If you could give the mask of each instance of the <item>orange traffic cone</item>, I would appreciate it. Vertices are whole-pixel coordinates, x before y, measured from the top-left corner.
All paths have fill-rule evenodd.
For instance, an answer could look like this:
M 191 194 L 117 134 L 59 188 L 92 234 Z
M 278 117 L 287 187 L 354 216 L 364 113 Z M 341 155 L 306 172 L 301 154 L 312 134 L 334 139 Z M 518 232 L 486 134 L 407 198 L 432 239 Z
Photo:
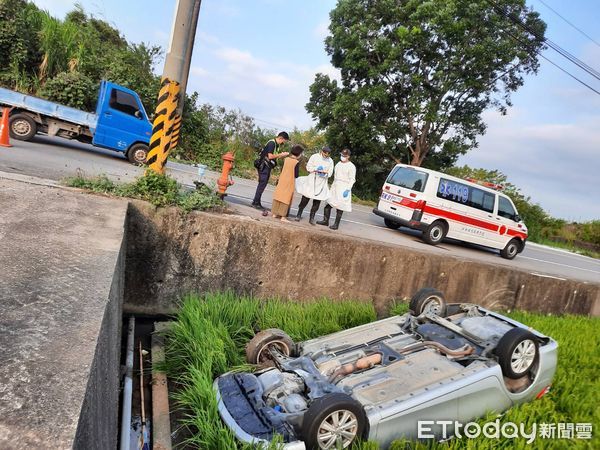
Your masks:
M 0 124 L 0 146 L 5 147 L 12 147 L 9 141 L 9 114 L 10 108 L 5 107 L 3 111 L 2 118 Z

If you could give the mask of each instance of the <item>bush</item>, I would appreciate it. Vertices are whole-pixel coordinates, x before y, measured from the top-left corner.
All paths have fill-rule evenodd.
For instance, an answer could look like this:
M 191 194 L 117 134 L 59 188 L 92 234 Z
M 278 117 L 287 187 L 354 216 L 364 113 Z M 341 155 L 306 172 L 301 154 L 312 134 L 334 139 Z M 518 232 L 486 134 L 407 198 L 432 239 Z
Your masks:
M 88 76 L 78 72 L 62 72 L 47 81 L 37 94 L 52 101 L 75 108 L 90 112 L 95 111 L 98 88 L 98 84 L 94 83 Z
M 208 210 L 224 206 L 224 202 L 207 186 L 203 185 L 196 191 L 182 191 L 176 180 L 166 175 L 160 174 L 149 170 L 142 176 L 137 178 L 134 182 L 118 185 L 113 182 L 104 175 L 92 178 L 85 178 L 81 176 L 66 179 L 65 184 L 71 187 L 84 189 L 95 192 L 139 199 L 147 201 L 157 207 L 177 206 L 188 212 L 195 210 Z

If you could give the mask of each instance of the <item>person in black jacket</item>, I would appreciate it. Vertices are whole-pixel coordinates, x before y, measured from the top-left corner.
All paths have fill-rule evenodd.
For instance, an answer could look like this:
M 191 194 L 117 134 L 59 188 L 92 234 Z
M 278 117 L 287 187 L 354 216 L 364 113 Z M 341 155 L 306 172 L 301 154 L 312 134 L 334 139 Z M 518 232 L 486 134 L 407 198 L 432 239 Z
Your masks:
M 289 141 L 289 136 L 287 132 L 282 131 L 273 139 L 269 140 L 261 152 L 256 165 L 258 173 L 258 184 L 252 204 L 253 207 L 257 209 L 263 210 L 264 208 L 261 204 L 261 198 L 270 177 L 271 171 L 277 164 L 276 160 L 282 158 L 286 157 L 290 154 L 287 152 L 278 153 L 280 148 L 285 142 Z

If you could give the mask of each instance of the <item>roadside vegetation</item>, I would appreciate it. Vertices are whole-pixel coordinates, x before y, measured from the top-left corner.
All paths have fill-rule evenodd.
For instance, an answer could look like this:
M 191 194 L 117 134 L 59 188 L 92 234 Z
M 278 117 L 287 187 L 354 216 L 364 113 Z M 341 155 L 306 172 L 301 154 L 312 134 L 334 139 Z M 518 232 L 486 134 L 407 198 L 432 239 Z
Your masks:
M 220 200 L 212 189 L 205 185 L 193 191 L 184 191 L 176 180 L 166 175 L 158 174 L 152 171 L 148 171 L 143 175 L 137 178 L 134 182 L 121 184 L 115 183 L 104 175 L 91 178 L 80 176 L 69 178 L 63 181 L 67 186 L 84 189 L 93 192 L 123 197 L 133 198 L 147 201 L 158 207 L 177 206 L 187 212 L 194 210 L 212 210 L 224 207 L 224 202 Z
M 231 293 L 215 293 L 202 296 L 191 295 L 182 300 L 181 309 L 167 334 L 165 370 L 176 390 L 171 393 L 174 406 L 184 418 L 177 433 L 188 436 L 183 447 L 213 449 L 248 449 L 237 441 L 220 419 L 212 384 L 215 377 L 230 370 L 246 369 L 244 350 L 246 343 L 260 329 L 281 328 L 297 341 L 309 339 L 376 320 L 376 313 L 371 304 L 353 301 L 335 302 L 327 300 L 306 303 L 284 302 L 277 300 L 262 301 L 247 297 L 238 297 Z M 568 439 L 537 439 L 529 446 L 524 439 L 491 440 L 484 437 L 473 439 L 454 439 L 446 443 L 419 444 L 414 442 L 398 441 L 393 444 L 392 449 L 432 449 L 465 450 L 497 448 L 524 449 L 600 448 L 600 435 L 596 429 L 600 421 L 600 335 L 600 319 L 576 316 L 561 317 L 519 312 L 513 312 L 508 315 L 556 339 L 560 345 L 558 369 L 551 392 L 541 399 L 513 408 L 499 419 L 501 424 L 508 422 L 523 423 L 528 431 L 533 424 L 550 423 L 594 423 L 593 440 Z M 360 450 L 374 450 L 378 448 L 374 442 L 363 442 L 353 447 Z M 392 309 L 391 314 L 401 314 L 407 311 L 406 303 L 399 303 Z M 487 418 L 479 420 L 480 425 L 498 417 L 490 414 Z

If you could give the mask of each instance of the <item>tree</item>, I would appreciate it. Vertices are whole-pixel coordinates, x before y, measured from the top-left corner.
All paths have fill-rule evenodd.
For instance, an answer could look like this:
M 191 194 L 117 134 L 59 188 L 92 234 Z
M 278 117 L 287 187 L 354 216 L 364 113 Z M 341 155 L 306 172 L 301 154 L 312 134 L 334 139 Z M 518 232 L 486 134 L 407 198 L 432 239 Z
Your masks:
M 358 187 L 363 191 L 374 192 L 379 188 L 382 178 L 394 163 L 401 162 L 438 169 L 451 166 L 459 156 L 476 145 L 476 137 L 486 130 L 480 114 L 491 105 L 505 112 L 510 103 L 510 95 L 524 83 L 523 75 L 537 72 L 539 64 L 536 52 L 542 48 L 545 24 L 536 13 L 527 9 L 523 0 L 340 0 L 331 13 L 330 35 L 325 40 L 326 51 L 331 57 L 331 63 L 341 71 L 341 84 L 326 75 L 318 74 L 310 88 L 311 98 L 306 108 L 317 121 L 319 129 L 326 129 L 330 143 L 337 147 L 347 146 L 354 150 L 359 167 Z M 521 20 L 535 35 L 526 31 L 511 20 L 508 14 Z

